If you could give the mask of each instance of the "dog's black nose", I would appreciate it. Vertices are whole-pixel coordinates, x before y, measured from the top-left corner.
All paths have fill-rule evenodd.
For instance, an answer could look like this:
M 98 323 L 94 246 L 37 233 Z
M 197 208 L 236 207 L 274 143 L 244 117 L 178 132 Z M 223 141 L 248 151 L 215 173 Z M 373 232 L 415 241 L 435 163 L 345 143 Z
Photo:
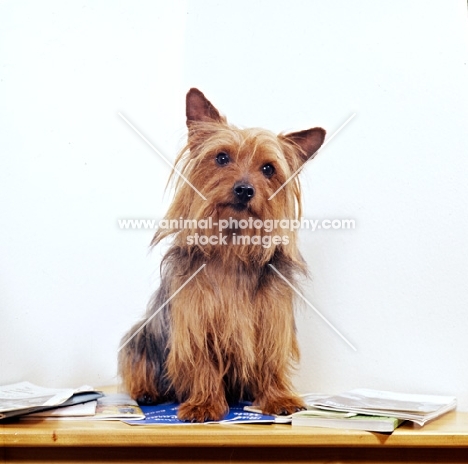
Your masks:
M 253 197 L 255 193 L 255 191 L 254 187 L 250 184 L 241 182 L 237 182 L 234 186 L 233 191 L 236 198 L 238 200 L 243 203 L 246 203 L 250 201 Z

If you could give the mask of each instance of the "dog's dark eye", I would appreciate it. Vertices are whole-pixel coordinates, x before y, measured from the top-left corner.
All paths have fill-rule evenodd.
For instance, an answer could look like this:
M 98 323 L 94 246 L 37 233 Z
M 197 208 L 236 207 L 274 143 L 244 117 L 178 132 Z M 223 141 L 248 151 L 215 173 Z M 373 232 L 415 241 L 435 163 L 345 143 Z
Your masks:
M 216 161 L 218 165 L 223 166 L 229 163 L 230 161 L 229 155 L 228 154 L 224 152 L 219 152 L 216 157 Z
M 264 176 L 268 178 L 272 177 L 275 172 L 275 169 L 273 165 L 269 164 L 265 164 L 261 169 Z

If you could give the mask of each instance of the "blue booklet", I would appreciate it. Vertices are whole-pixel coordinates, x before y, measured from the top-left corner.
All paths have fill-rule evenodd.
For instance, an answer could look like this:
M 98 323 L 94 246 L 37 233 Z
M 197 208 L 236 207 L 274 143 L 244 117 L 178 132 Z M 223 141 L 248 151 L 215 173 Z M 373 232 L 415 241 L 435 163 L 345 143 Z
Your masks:
M 179 407 L 179 403 L 166 403 L 155 405 L 141 405 L 140 407 L 145 416 L 145 419 L 139 420 L 124 420 L 125 423 L 133 425 L 194 425 L 193 423 L 181 421 L 177 417 L 177 412 Z M 195 424 L 207 424 L 220 423 L 224 424 L 245 423 L 255 423 L 270 424 L 275 422 L 274 416 L 248 411 L 244 409 L 247 406 L 251 406 L 251 403 L 246 402 L 242 402 L 234 405 L 231 405 L 229 411 L 224 418 L 219 421 L 209 421 Z

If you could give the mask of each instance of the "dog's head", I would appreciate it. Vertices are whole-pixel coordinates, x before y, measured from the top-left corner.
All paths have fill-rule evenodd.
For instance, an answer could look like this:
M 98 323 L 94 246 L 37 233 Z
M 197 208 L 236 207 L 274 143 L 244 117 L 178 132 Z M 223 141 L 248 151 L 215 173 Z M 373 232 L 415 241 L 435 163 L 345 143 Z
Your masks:
M 319 127 L 298 132 L 277 135 L 267 130 L 254 128 L 241 129 L 229 124 L 226 120 L 198 89 L 191 89 L 186 96 L 186 111 L 188 131 L 188 144 L 177 159 L 175 175 L 179 175 L 176 182 L 176 195 L 165 219 L 185 219 L 201 221 L 211 218 L 212 233 L 235 234 L 253 236 L 278 234 L 279 221 L 295 219 L 300 215 L 301 196 L 297 174 L 305 162 L 313 157 L 324 141 L 325 131 Z M 197 233 L 208 233 L 204 228 L 187 228 L 183 230 L 157 231 L 153 243 L 176 231 L 182 239 Z M 268 232 L 259 225 L 267 221 L 276 221 L 276 230 Z M 243 226 L 247 223 L 248 227 L 239 227 L 239 220 Z M 215 227 L 221 222 L 223 228 Z

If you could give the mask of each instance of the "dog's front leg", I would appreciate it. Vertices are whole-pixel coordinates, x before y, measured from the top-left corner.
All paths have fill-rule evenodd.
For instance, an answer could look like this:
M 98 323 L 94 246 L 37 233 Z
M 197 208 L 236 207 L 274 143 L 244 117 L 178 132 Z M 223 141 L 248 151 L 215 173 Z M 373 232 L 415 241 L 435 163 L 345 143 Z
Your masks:
M 178 399 L 182 402 L 179 408 L 178 416 L 180 420 L 195 422 L 204 422 L 210 420 L 220 420 L 226 413 L 228 409 L 222 376 L 212 359 L 209 352 L 204 352 L 193 347 L 189 356 L 174 345 L 168 360 L 168 371 L 171 375 Z
M 223 377 L 225 369 L 222 352 L 219 346 L 214 320 L 215 316 L 207 297 L 194 282 L 190 282 L 171 302 L 172 329 L 169 339 L 170 348 L 167 363 L 167 372 L 178 399 L 182 403 L 179 409 L 178 416 L 180 420 L 195 422 L 203 422 L 209 420 L 220 420 L 228 410 Z
M 258 293 L 255 306 L 260 309 L 258 313 L 257 332 L 258 341 L 257 374 L 252 381 L 252 388 L 255 398 L 255 404 L 267 414 L 283 415 L 293 413 L 305 408 L 304 401 L 293 392 L 290 375 L 293 363 L 299 359 L 299 350 L 295 332 L 295 325 L 294 320 L 291 289 L 281 280 L 276 280 Z

